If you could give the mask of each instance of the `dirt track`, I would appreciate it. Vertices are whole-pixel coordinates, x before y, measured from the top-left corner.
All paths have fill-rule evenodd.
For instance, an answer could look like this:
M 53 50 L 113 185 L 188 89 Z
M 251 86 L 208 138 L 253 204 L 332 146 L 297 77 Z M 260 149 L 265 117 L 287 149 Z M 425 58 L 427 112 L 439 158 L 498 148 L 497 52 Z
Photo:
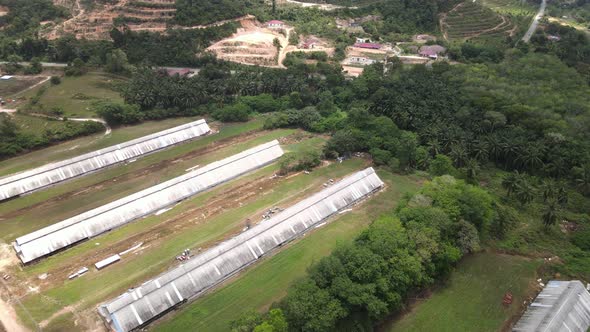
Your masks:
M 4 326 L 7 332 L 28 332 L 29 330 L 25 326 L 21 324 L 17 315 L 13 307 L 8 303 L 5 300 L 1 295 L 0 298 L 0 332 Z M 0 279 L 0 293 L 5 294 L 7 288 L 6 288 L 2 279 Z

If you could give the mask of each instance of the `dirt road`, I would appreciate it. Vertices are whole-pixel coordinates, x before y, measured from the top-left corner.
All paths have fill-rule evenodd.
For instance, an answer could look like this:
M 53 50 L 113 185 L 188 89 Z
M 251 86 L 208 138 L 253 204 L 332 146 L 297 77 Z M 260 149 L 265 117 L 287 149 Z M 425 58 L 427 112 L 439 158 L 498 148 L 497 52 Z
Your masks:
M 313 3 L 303 2 L 292 0 L 286 0 L 286 2 L 292 4 L 300 6 L 304 8 L 309 7 L 315 7 L 321 10 L 327 11 L 331 11 L 333 10 L 346 8 L 351 9 L 358 9 L 358 7 L 354 6 L 349 7 L 330 4 L 323 4 Z
M 6 331 L 13 332 L 29 332 L 30 330 L 21 324 L 15 311 L 13 307 L 0 295 L 0 323 L 5 327 Z M 9 293 L 3 280 L 0 278 L 0 294 L 4 295 Z
M 525 34 L 522 39 L 523 42 L 527 43 L 531 40 L 530 39 L 536 30 L 538 26 L 539 22 L 539 20 L 543 17 L 547 2 L 547 0 L 542 0 L 542 1 L 541 5 L 537 14 L 534 18 L 528 30 Z

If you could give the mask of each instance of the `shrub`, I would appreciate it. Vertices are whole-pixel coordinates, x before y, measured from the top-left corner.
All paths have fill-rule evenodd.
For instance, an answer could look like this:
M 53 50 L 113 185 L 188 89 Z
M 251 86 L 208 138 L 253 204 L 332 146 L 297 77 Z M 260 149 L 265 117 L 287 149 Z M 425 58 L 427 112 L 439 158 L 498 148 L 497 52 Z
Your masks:
M 283 175 L 295 171 L 310 170 L 313 168 L 318 166 L 321 162 L 320 153 L 316 151 L 312 150 L 310 151 L 306 151 L 299 153 L 288 153 L 282 157 L 279 163 L 280 169 L 279 173 Z
M 218 110 L 213 113 L 213 117 L 218 120 L 225 122 L 243 122 L 248 121 L 250 112 L 251 112 L 251 108 L 247 105 L 243 103 L 237 103 L 232 105 L 226 106 Z
M 108 123 L 111 125 L 116 125 L 137 123 L 142 121 L 144 117 L 140 111 L 138 106 L 112 102 L 101 102 L 96 105 L 97 109 L 96 113 L 104 119 Z
M 59 85 L 61 82 L 61 78 L 58 76 L 51 76 L 50 81 L 51 84 L 54 85 Z

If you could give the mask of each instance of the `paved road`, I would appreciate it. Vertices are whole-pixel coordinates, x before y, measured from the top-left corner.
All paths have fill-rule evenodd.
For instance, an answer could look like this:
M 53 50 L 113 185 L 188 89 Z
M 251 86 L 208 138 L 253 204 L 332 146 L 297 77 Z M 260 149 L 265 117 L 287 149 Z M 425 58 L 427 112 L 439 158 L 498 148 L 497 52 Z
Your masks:
M 41 62 L 42 66 L 45 67 L 55 67 L 62 68 L 67 66 L 67 64 L 66 63 L 46 62 Z M 177 67 L 167 66 L 164 66 L 160 67 L 156 67 L 159 68 L 168 69 L 172 70 L 187 69 L 189 69 L 197 74 L 200 70 L 201 69 L 197 68 Z M 20 65 L 25 66 L 29 65 L 29 62 L 19 62 Z M 5 64 L 9 63 L 5 61 L 0 61 L 0 65 Z
M 62 63 L 45 62 L 41 62 L 42 66 L 45 67 L 66 67 L 67 65 L 68 64 Z M 19 62 L 20 65 L 25 66 L 29 65 L 29 62 Z M 4 61 L 0 61 L 0 65 L 2 64 L 6 64 L 9 62 Z
M 547 2 L 546 0 L 542 0 L 542 1 L 541 5 L 537 14 L 534 18 L 528 30 L 525 34 L 522 39 L 523 42 L 527 43 L 531 40 L 530 39 L 536 30 L 539 23 L 539 20 L 543 17 Z

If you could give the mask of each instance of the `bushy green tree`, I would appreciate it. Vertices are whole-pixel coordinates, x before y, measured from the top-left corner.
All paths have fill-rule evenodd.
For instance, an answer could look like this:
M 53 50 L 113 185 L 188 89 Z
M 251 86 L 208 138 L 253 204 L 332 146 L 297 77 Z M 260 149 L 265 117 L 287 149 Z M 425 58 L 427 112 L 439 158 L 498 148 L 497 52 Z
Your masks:
M 453 166 L 452 160 L 448 156 L 441 154 L 437 154 L 434 159 L 430 162 L 429 171 L 433 176 L 452 175 L 456 174 L 456 170 Z
M 106 102 L 101 102 L 96 105 L 96 113 L 111 125 L 118 125 L 131 124 L 136 123 L 142 121 L 144 117 L 137 106 L 124 104 L 115 102 L 111 102 L 105 101 Z
M 225 122 L 243 122 L 248 120 L 251 110 L 249 106 L 243 103 L 239 103 L 235 104 L 229 105 L 218 110 L 213 113 L 213 117 L 218 120 Z

